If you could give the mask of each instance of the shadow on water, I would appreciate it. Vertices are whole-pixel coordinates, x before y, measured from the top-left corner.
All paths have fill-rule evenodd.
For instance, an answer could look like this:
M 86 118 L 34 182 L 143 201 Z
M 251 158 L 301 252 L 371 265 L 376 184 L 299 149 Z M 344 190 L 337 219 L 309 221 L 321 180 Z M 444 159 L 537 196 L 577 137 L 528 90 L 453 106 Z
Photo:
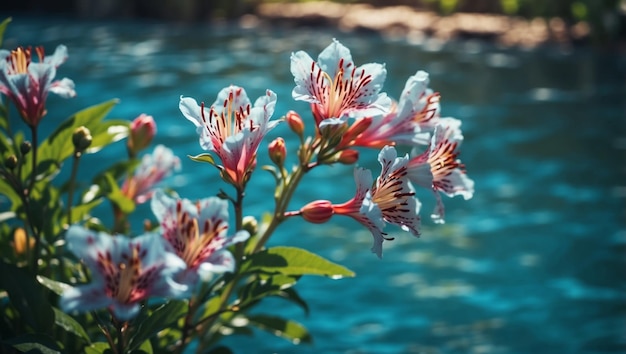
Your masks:
M 556 48 L 527 51 L 504 49 L 473 41 L 444 44 L 428 40 L 418 44 L 397 39 L 304 29 L 239 29 L 232 27 L 191 27 L 137 23 L 85 23 L 16 18 L 8 29 L 5 47 L 42 44 L 51 50 L 59 43 L 68 45 L 70 57 L 59 73 L 75 80 L 79 97 L 69 102 L 51 99 L 52 107 L 66 116 L 77 109 L 115 97 L 122 98 L 112 116 L 130 119 L 143 112 L 155 115 L 159 128 L 158 142 L 172 147 L 180 156 L 201 153 L 194 130 L 177 109 L 180 94 L 210 103 L 221 88 L 232 83 L 245 87 L 251 97 L 259 97 L 267 87 L 277 92 L 279 115 L 293 108 L 305 113 L 308 107 L 290 98 L 293 80 L 289 71 L 289 54 L 302 48 L 314 56 L 335 37 L 351 49 L 355 63 L 386 62 L 388 75 L 384 90 L 397 99 L 407 77 L 422 68 L 431 74 L 431 86 L 442 94 L 443 115 L 462 119 L 465 139 L 461 157 L 476 185 L 475 197 L 469 201 L 446 199 L 448 223 L 439 227 L 426 218 L 434 204 L 429 193 L 419 193 L 423 204 L 424 228 L 421 240 L 397 231 L 396 241 L 386 243 L 382 262 L 369 252 L 371 236 L 349 220 L 338 219 L 322 227 L 312 228 L 298 220 L 288 221 L 271 242 L 310 248 L 358 272 L 355 279 L 334 280 L 315 278 L 305 279 L 299 288 L 313 311 L 309 317 L 284 302 L 268 303 L 268 311 L 275 309 L 304 323 L 315 337 L 314 347 L 297 347 L 264 333 L 226 341 L 239 352 L 326 353 L 521 353 L 624 352 L 626 346 L 626 232 L 624 227 L 626 188 L 626 57 L 579 47 L 566 51 Z M 353 194 L 352 166 L 327 169 L 308 177 L 292 205 L 296 209 L 313 199 L 326 198 L 341 203 Z M 217 193 L 218 176 L 213 170 L 183 159 L 183 170 L 168 182 L 185 198 L 198 198 Z M 260 170 L 253 178 L 246 211 L 258 217 L 269 205 L 272 180 Z M 293 147 L 297 141 L 281 126 L 271 136 L 284 135 Z M 377 170 L 374 151 L 361 164 Z M 120 150 L 110 149 L 103 155 L 113 159 Z M 137 225 L 151 213 L 143 207 Z M 49 116 L 46 123 L 49 129 L 57 117 Z M 102 161 L 90 161 L 94 169 Z

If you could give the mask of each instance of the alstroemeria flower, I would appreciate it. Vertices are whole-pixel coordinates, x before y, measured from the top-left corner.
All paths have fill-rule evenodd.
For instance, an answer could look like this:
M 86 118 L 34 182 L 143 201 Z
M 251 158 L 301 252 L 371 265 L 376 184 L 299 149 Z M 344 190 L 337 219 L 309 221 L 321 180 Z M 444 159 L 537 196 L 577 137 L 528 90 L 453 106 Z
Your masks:
M 181 96 L 179 107 L 184 116 L 194 124 L 200 137 L 200 144 L 203 149 L 215 152 L 221 159 L 223 166 L 220 166 L 224 176 L 231 183 L 239 188 L 244 187 L 256 165 L 257 150 L 262 140 L 269 130 L 273 129 L 279 121 L 269 121 L 274 111 L 276 102 L 276 94 L 270 90 L 266 90 L 266 95 L 258 98 L 252 107 L 244 88 L 236 86 L 231 86 L 221 90 L 210 109 L 206 109 L 203 102 L 200 107 L 194 99 Z
M 150 297 L 169 298 L 181 298 L 187 291 L 187 286 L 178 283 L 173 280 L 177 273 L 185 269 L 185 263 L 173 253 L 167 252 L 162 238 L 156 234 L 146 234 L 132 239 L 122 236 L 112 236 L 105 233 L 92 231 L 74 224 L 68 230 L 65 237 L 68 249 L 84 262 L 91 271 L 91 283 L 66 289 L 60 300 L 60 307 L 66 312 L 76 311 L 86 312 L 103 308 L 108 308 L 118 320 L 126 321 L 136 316 L 140 310 L 142 302 Z
M 349 50 L 335 39 L 331 44 L 323 50 L 315 61 L 303 50 L 291 54 L 291 70 L 296 86 L 293 90 L 292 95 L 294 99 L 311 103 L 312 110 L 318 127 L 323 120 L 332 118 L 341 119 L 348 117 L 356 118 L 374 115 L 386 111 L 391 105 L 391 101 L 387 95 L 380 92 L 386 77 L 386 70 L 384 65 L 376 63 L 369 63 L 356 68 Z
M 439 118 L 439 95 L 428 88 L 429 81 L 428 72 L 419 71 L 408 79 L 403 90 L 398 104 L 393 106 L 390 112 L 371 117 L 372 121 L 366 129 L 351 141 L 344 141 L 341 145 L 380 148 L 386 145 L 402 144 L 407 145 L 428 145 L 433 130 Z
M 45 57 L 43 47 L 36 47 L 35 52 L 40 62 L 32 62 L 32 48 L 18 48 L 12 51 L 0 50 L 0 91 L 8 97 L 15 105 L 20 115 L 29 126 L 36 127 L 46 113 L 46 102 L 49 91 L 65 98 L 75 97 L 74 82 L 66 78 L 57 81 L 53 81 L 56 74 L 56 68 L 62 64 L 67 58 L 67 50 L 65 46 L 59 45 L 52 56 Z
M 163 237 L 168 243 L 173 252 L 183 259 L 187 266 L 187 270 L 182 274 L 179 280 L 184 284 L 193 285 L 200 279 L 207 281 L 216 273 L 230 272 L 234 271 L 235 261 L 232 255 L 226 248 L 232 244 L 244 241 L 249 237 L 248 231 L 239 231 L 232 235 L 227 235 L 228 225 L 228 205 L 227 201 L 214 197 L 203 199 L 194 203 L 187 199 L 173 199 L 160 190 L 156 190 L 151 202 L 151 208 L 161 225 Z
M 419 236 L 419 229 L 420 219 L 418 214 L 421 204 L 414 198 L 415 194 L 410 185 L 407 176 L 407 170 L 408 156 L 398 158 L 395 148 L 386 145 L 379 154 L 379 161 L 382 167 L 381 173 L 372 187 L 371 171 L 360 168 L 355 169 L 355 178 L 357 186 L 357 191 L 355 197 L 346 203 L 339 205 L 332 205 L 336 214 L 350 216 L 368 228 L 372 233 L 374 240 L 372 251 L 382 258 L 382 244 L 384 240 L 390 240 L 383 231 L 384 226 L 388 223 L 400 226 L 403 230 L 411 232 L 414 236 Z
M 408 171 L 411 182 L 432 190 L 435 195 L 437 204 L 431 217 L 437 223 L 444 223 L 444 206 L 439 193 L 442 193 L 450 197 L 461 195 L 466 200 L 472 198 L 474 191 L 474 181 L 468 178 L 465 172 L 465 167 L 458 158 L 460 144 L 463 138 L 460 128 L 461 122 L 453 118 L 441 118 L 435 130 L 428 150 L 411 158 L 408 164 Z
M 174 171 L 179 170 L 181 163 L 179 158 L 174 154 L 172 150 L 162 145 L 156 145 L 152 154 L 143 155 L 141 163 L 135 171 L 134 175 L 125 181 L 121 189 L 123 194 L 138 204 L 144 203 L 149 200 L 152 195 L 154 186 L 161 181 Z

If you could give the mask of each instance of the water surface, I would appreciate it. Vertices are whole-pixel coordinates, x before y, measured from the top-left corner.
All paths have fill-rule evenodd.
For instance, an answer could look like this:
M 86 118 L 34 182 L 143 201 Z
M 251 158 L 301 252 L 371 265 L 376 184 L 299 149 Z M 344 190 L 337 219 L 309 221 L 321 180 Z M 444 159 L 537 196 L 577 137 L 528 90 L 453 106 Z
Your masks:
M 211 103 L 221 88 L 233 83 L 244 87 L 254 99 L 270 88 L 278 94 L 277 116 L 295 108 L 306 117 L 307 105 L 291 100 L 293 81 L 289 69 L 290 52 L 303 49 L 314 57 L 335 37 L 351 49 L 355 63 L 385 62 L 389 71 L 384 90 L 397 99 L 407 78 L 421 68 L 431 74 L 431 86 L 442 94 L 442 114 L 462 119 L 465 138 L 461 157 L 477 186 L 473 200 L 445 199 L 448 223 L 440 227 L 426 219 L 433 205 L 430 193 L 422 190 L 424 226 L 421 240 L 401 232 L 393 233 L 397 240 L 386 243 L 382 261 L 370 253 L 371 236 L 354 221 L 338 218 L 323 227 L 312 227 L 299 220 L 287 221 L 270 242 L 307 248 L 355 270 L 355 279 L 304 278 L 298 288 L 312 309 L 309 317 L 290 304 L 272 300 L 258 310 L 294 318 L 307 326 L 314 337 L 314 346 L 297 346 L 257 330 L 254 337 L 234 338 L 225 342 L 239 353 L 617 353 L 626 351 L 626 232 L 624 227 L 626 188 L 626 58 L 608 50 L 546 48 L 531 51 L 500 48 L 480 42 L 439 43 L 307 29 L 241 29 L 234 26 L 192 26 L 146 23 L 98 23 L 16 17 L 7 32 L 5 47 L 44 44 L 50 53 L 60 42 L 68 46 L 70 57 L 58 74 L 75 80 L 79 97 L 67 101 L 52 97 L 43 130 L 82 107 L 114 98 L 122 99 L 110 117 L 131 119 L 144 112 L 157 118 L 158 142 L 170 146 L 183 160 L 183 169 L 167 182 L 183 197 L 198 198 L 213 195 L 223 186 L 211 166 L 194 163 L 183 156 L 201 153 L 193 126 L 177 110 L 180 94 Z M 342 203 L 352 197 L 354 184 L 350 165 L 317 170 L 307 178 L 292 203 L 293 210 L 318 197 Z M 270 207 L 272 179 L 260 169 L 253 177 L 247 197 L 246 214 L 259 216 Z M 122 146 L 105 150 L 87 163 L 95 169 L 124 150 Z M 377 170 L 376 151 L 364 152 L 361 165 Z M 285 136 L 293 150 L 296 140 L 283 125 L 273 131 L 270 137 Z M 135 223 L 140 230 L 142 218 L 151 216 L 147 207 L 142 207 Z M 262 145 L 261 162 L 267 161 Z

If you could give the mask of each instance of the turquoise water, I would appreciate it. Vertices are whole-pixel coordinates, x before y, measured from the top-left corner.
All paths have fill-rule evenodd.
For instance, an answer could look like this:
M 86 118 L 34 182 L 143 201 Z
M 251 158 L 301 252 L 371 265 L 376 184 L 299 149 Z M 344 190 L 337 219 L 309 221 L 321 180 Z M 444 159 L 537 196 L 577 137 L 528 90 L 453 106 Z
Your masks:
M 303 49 L 315 57 L 334 37 L 350 48 L 356 63 L 385 62 L 389 73 L 384 90 L 397 99 L 407 77 L 422 68 L 431 74 L 431 86 L 442 94 L 443 115 L 462 119 L 465 138 L 461 157 L 477 186 L 473 200 L 445 199 L 448 223 L 442 227 L 425 220 L 421 240 L 398 231 L 395 241 L 386 243 L 382 261 L 370 253 L 371 235 L 351 220 L 337 218 L 319 228 L 294 219 L 283 226 L 269 243 L 303 247 L 341 263 L 357 272 L 355 279 L 304 278 L 298 289 L 310 305 L 310 316 L 286 302 L 269 302 L 258 310 L 294 318 L 307 326 L 314 337 L 314 346 L 297 346 L 257 330 L 254 337 L 236 337 L 225 342 L 239 353 L 614 353 L 626 352 L 626 231 L 624 227 L 626 188 L 626 57 L 607 50 L 545 48 L 533 51 L 504 49 L 473 41 L 443 44 L 431 41 L 413 42 L 394 38 L 305 29 L 241 29 L 231 26 L 189 26 L 146 23 L 102 23 L 16 18 L 8 30 L 4 47 L 44 44 L 49 52 L 60 42 L 69 46 L 69 60 L 58 72 L 75 80 L 79 97 L 71 100 L 52 99 L 43 129 L 83 107 L 117 97 L 122 100 L 110 116 L 131 119 L 144 112 L 153 115 L 159 124 L 157 142 L 169 145 L 183 160 L 183 169 L 167 182 L 185 198 L 198 198 L 215 194 L 222 186 L 213 168 L 183 158 L 201 152 L 193 126 L 177 110 L 180 94 L 211 103 L 221 88 L 232 83 L 243 86 L 254 99 L 270 88 L 278 93 L 277 115 L 296 108 L 306 117 L 307 106 L 291 100 L 292 79 L 289 69 L 290 52 Z M 292 205 L 293 210 L 319 197 L 342 203 L 353 196 L 352 166 L 319 169 L 306 178 Z M 245 213 L 257 216 L 270 207 L 272 182 L 268 173 L 258 170 L 251 181 Z M 122 146 L 105 150 L 87 162 L 85 175 L 123 153 Z M 364 153 L 360 164 L 378 170 L 375 151 Z M 268 137 L 285 136 L 293 149 L 296 141 L 283 125 Z M 427 191 L 420 194 L 425 217 L 434 205 Z M 136 230 L 151 212 L 143 206 L 135 222 Z

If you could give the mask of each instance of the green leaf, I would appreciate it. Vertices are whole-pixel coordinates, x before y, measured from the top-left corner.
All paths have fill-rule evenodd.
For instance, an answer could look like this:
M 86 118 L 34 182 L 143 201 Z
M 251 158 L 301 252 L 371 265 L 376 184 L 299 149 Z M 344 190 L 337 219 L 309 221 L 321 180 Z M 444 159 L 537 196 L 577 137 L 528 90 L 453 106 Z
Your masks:
M 87 344 L 91 342 L 89 337 L 82 326 L 72 317 L 61 311 L 55 308 L 53 308 L 55 316 L 55 324 L 64 329 L 64 330 L 73 334 L 80 338 L 84 339 Z
M 282 290 L 276 295 L 295 304 L 301 307 L 304 311 L 307 316 L 310 313 L 308 305 L 304 299 L 300 296 L 294 288 L 289 288 Z
M 200 311 L 197 312 L 198 315 L 196 317 L 196 322 L 201 321 L 209 317 L 217 314 L 220 308 L 221 302 L 219 296 L 215 296 L 210 299 L 203 304 Z
M 107 178 L 104 176 L 108 174 L 112 176 L 114 180 L 118 180 L 125 176 L 133 173 L 140 162 L 140 159 L 132 158 L 134 159 L 125 160 L 114 164 L 105 170 L 106 171 L 101 172 L 93 178 L 93 184 L 102 185 L 102 181 L 103 181 Z
M 12 20 L 12 19 L 10 16 L 1 22 L 0 25 L 0 47 L 2 46 L 4 35 L 4 33 L 8 25 Z
M 277 336 L 288 340 L 294 344 L 299 344 L 303 343 L 312 344 L 312 337 L 306 328 L 301 324 L 292 320 L 288 320 L 278 317 L 266 315 L 252 315 L 248 317 L 250 324 L 267 331 Z
M 85 354 L 97 354 L 112 353 L 112 351 L 110 348 L 109 344 L 105 342 L 97 342 L 92 344 L 88 347 L 84 348 L 85 350 Z
M 42 142 L 39 148 L 39 154 L 38 159 L 42 162 L 46 161 L 49 165 L 44 168 L 38 166 L 37 171 L 38 175 L 42 173 L 46 175 L 56 172 L 64 160 L 73 155 L 74 151 L 74 147 L 72 141 L 72 136 L 76 128 L 83 126 L 90 130 L 93 140 L 87 152 L 93 152 L 112 142 L 123 138 L 127 132 L 128 123 L 116 120 L 105 122 L 103 124 L 102 120 L 118 102 L 117 100 L 112 100 L 93 106 L 87 108 L 76 113 L 59 125 L 55 131 Z M 25 165 L 24 173 L 27 177 L 31 170 Z M 121 132 L 126 125 L 126 133 Z
M 43 287 L 39 284 L 31 273 L 23 269 L 4 262 L 0 262 L 0 289 L 4 289 L 8 294 L 12 304 L 17 310 L 22 320 L 38 332 L 50 333 L 54 323 L 54 313 L 52 308 L 48 301 Z
M 153 350 L 152 345 L 150 340 L 145 340 L 141 346 L 138 349 L 134 350 L 131 351 L 130 354 L 153 354 Z
M 279 273 L 287 275 L 316 275 L 327 276 L 336 279 L 355 276 L 354 272 L 342 266 L 332 262 L 320 256 L 300 248 L 279 246 L 267 249 L 252 255 L 246 260 L 242 266 L 242 271 L 247 272 L 254 272 Z
M 105 194 L 108 199 L 112 202 L 118 206 L 123 213 L 128 214 L 132 213 L 135 208 L 135 202 L 123 194 L 117 183 L 110 174 L 105 174 L 105 178 L 106 182 L 104 188 Z
M 5 179 L 0 177 L 0 193 L 8 198 L 10 202 L 11 206 L 11 210 L 15 211 L 19 209 L 22 204 L 22 201 L 19 196 L 11 186 Z
M 72 287 L 68 284 L 56 281 L 48 278 L 41 275 L 37 275 L 36 278 L 38 282 L 44 286 L 58 295 L 62 295 L 64 291 L 65 291 L 71 288 Z
M 188 155 L 189 158 L 194 161 L 199 162 L 209 163 L 215 166 L 217 166 L 214 159 L 211 154 L 205 153 L 204 154 L 200 154 L 195 156 Z
M 97 206 L 102 202 L 102 199 L 96 199 L 86 203 L 77 205 L 72 207 L 71 213 L 73 218 L 71 218 L 74 223 L 79 222 L 86 218 L 89 214 L 92 209 Z
M 4 342 L 11 345 L 16 349 L 21 352 L 35 353 L 46 354 L 60 354 L 61 350 L 53 339 L 45 335 L 41 334 L 26 334 L 19 337 L 6 340 Z
M 179 320 L 186 313 L 188 305 L 185 301 L 170 300 L 168 303 L 160 306 L 156 309 L 145 319 L 139 323 L 136 334 L 131 339 L 129 346 L 131 350 L 136 348 L 155 335 L 160 331 L 168 327 Z

